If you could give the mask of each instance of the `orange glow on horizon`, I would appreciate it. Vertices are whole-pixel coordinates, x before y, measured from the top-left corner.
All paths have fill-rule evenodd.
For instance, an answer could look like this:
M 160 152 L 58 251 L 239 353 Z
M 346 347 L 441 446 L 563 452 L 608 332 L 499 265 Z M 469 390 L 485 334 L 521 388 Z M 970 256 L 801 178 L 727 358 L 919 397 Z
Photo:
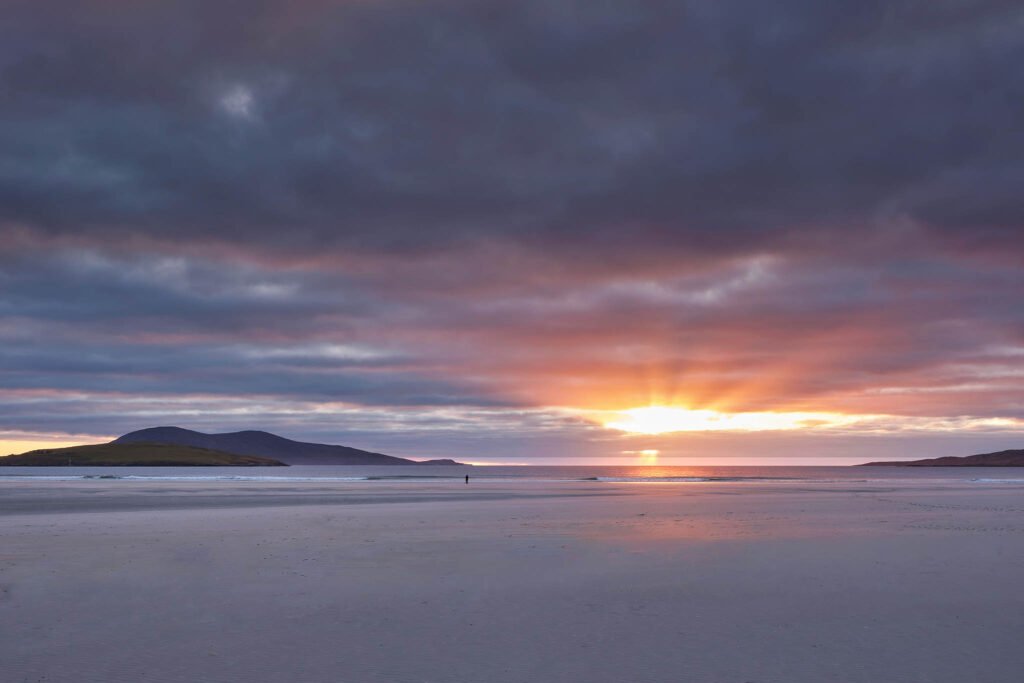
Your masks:
M 607 428 L 637 434 L 656 435 L 677 432 L 798 430 L 824 426 L 833 427 L 849 425 L 857 421 L 857 417 L 836 413 L 786 412 L 760 412 L 730 413 L 707 409 L 692 409 L 663 406 L 651 406 L 618 411 L 615 418 L 602 423 Z
M 41 449 L 48 449 L 109 442 L 115 437 L 106 437 L 84 436 L 80 438 L 69 437 L 65 435 L 58 437 L 49 438 L 45 436 L 10 438 L 6 438 L 0 433 L 0 457 L 24 453 Z
M 660 451 L 656 449 L 646 449 L 642 450 L 633 450 L 623 451 L 623 455 L 633 455 L 638 456 L 636 462 L 632 464 L 647 466 L 658 464 L 658 456 L 660 455 Z

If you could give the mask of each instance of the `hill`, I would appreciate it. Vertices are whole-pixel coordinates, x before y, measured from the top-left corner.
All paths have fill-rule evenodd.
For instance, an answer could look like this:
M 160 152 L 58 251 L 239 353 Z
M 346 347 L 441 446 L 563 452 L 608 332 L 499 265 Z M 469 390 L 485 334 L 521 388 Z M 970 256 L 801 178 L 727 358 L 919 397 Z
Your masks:
M 449 460 L 440 460 L 421 462 L 344 446 L 295 441 L 263 431 L 245 431 L 215 434 L 209 434 L 176 427 L 155 427 L 132 432 L 122 436 L 111 443 L 131 443 L 140 442 L 184 445 L 221 451 L 238 455 L 270 457 L 289 465 L 373 465 L 462 464 Z
M 21 454 L 0 457 L 0 466 L 243 466 L 286 466 L 285 463 L 269 458 L 238 455 L 215 450 L 184 445 L 175 445 L 155 443 L 113 443 L 36 450 Z
M 951 456 L 910 461 L 886 461 L 865 463 L 859 466 L 893 466 L 916 467 L 1024 467 L 1024 450 L 1018 449 L 959 457 Z

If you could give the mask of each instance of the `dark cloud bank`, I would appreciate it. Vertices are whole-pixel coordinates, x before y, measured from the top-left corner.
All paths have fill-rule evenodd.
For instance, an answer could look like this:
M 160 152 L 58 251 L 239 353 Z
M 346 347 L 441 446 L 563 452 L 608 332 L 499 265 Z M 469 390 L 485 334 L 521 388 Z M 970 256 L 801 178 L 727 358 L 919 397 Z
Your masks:
M 305 436 L 390 443 L 398 424 L 439 453 L 491 435 L 494 453 L 516 433 L 543 452 L 564 454 L 601 435 L 550 408 L 623 408 L 658 399 L 736 410 L 818 410 L 930 417 L 1024 418 L 1019 379 L 1024 370 L 1024 85 L 1024 8 L 1012 2 L 229 2 L 35 2 L 8 2 L 0 35 L 0 429 L 104 434 L 163 420 L 212 428 L 263 426 Z M 189 401 L 205 410 L 180 412 L 175 401 Z

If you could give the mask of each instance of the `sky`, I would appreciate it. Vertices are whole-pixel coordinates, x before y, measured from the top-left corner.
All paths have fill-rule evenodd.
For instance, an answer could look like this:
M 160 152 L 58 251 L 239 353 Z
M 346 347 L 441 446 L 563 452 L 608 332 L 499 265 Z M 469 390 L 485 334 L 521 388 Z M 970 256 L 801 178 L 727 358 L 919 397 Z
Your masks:
M 542 0 L 219 0 L 7 0 L 0 29 L 0 454 L 49 445 L 103 441 L 133 429 L 170 424 L 206 431 L 253 429 L 413 457 L 508 463 L 821 464 L 975 453 L 1024 446 L 1024 10 L 1019 2 Z

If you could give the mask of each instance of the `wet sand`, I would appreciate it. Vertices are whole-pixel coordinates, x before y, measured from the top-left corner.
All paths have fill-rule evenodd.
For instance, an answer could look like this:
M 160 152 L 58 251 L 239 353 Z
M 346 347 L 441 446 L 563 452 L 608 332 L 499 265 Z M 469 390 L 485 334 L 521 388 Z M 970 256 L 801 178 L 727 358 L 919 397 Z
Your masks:
M 455 484 L 76 481 L 72 482 L 0 482 L 0 676 L 4 682 L 279 682 L 525 682 L 530 681 L 754 683 L 1004 682 L 1017 680 L 1024 665 L 1020 636 L 1024 631 L 1024 485 L 892 486 L 852 485 L 527 483 Z

